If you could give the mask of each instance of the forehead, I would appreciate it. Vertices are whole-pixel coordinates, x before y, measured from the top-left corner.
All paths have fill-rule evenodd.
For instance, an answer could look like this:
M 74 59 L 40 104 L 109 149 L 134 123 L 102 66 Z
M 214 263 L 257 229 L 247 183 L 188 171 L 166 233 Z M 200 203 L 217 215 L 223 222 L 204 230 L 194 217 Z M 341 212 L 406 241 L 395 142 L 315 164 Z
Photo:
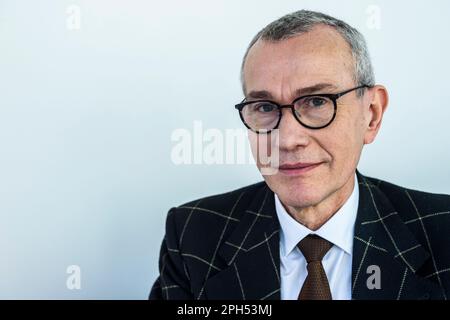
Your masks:
M 296 89 L 313 85 L 317 83 L 332 83 L 339 87 L 352 82 L 354 69 L 350 46 L 336 30 L 327 26 L 317 26 L 308 32 L 285 40 L 275 41 L 258 40 L 249 51 L 244 67 L 244 80 L 247 92 L 254 90 L 278 91 L 282 88 L 289 88 Z

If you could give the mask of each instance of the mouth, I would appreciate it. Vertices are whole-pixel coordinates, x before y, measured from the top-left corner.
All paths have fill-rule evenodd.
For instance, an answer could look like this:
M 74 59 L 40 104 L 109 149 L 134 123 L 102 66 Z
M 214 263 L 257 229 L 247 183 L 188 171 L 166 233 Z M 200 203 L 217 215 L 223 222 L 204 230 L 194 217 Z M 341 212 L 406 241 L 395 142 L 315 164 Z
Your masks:
M 313 170 L 322 164 L 324 162 L 319 162 L 315 163 L 300 163 L 284 164 L 278 167 L 279 170 L 282 174 L 290 176 L 295 176 L 302 175 Z

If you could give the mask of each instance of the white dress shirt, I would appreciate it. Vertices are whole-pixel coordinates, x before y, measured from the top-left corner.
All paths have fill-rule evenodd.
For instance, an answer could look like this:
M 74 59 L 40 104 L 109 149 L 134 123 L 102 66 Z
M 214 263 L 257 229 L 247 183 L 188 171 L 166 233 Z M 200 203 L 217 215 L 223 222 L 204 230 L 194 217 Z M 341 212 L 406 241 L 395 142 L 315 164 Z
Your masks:
M 354 226 L 358 209 L 359 195 L 358 181 L 355 174 L 354 187 L 351 195 L 344 204 L 325 224 L 315 231 L 311 230 L 299 223 L 292 217 L 287 212 L 281 203 L 277 195 L 275 193 L 275 205 L 278 218 L 281 226 L 280 237 L 280 256 L 281 300 L 297 300 L 299 294 L 307 275 L 307 263 L 301 251 L 297 248 L 297 244 L 305 237 L 310 234 L 315 234 L 334 244 L 324 257 L 322 261 L 323 266 L 328 279 L 333 300 L 351 300 L 351 292 L 352 256 L 353 248 Z

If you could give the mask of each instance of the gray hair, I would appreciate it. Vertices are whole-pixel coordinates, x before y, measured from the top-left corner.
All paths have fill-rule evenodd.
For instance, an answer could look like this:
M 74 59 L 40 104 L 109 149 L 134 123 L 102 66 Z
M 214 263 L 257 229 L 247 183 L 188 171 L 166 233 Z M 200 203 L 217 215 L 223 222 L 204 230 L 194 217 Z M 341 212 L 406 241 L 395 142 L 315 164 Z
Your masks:
M 291 38 L 309 31 L 314 27 L 318 25 L 325 25 L 333 27 L 344 39 L 350 47 L 353 58 L 354 68 L 354 79 L 357 85 L 366 85 L 371 86 L 375 85 L 375 77 L 367 46 L 364 37 L 360 32 L 343 21 L 319 12 L 305 10 L 301 10 L 286 15 L 272 22 L 257 33 L 250 43 L 245 53 L 241 67 L 241 81 L 243 90 L 245 95 L 244 70 L 244 65 L 249 51 L 258 40 L 279 41 Z

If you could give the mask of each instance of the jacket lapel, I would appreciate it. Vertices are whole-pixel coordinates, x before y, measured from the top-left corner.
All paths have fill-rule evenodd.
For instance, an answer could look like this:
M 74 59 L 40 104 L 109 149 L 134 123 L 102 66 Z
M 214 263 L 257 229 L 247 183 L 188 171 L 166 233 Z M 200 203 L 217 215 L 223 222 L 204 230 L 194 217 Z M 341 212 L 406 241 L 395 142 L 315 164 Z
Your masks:
M 280 299 L 280 283 L 279 268 L 280 264 L 279 253 L 279 224 L 275 213 L 274 194 L 265 184 L 256 194 L 251 204 L 243 214 L 239 224 L 219 249 L 218 255 L 223 259 L 227 267 L 206 281 L 205 288 L 206 299 L 238 299 L 251 300 Z
M 415 274 L 429 258 L 429 253 L 417 241 L 400 217 L 389 200 L 373 181 L 363 176 L 357 171 L 360 195 L 354 238 L 352 272 L 352 299 L 423 299 L 440 297 L 440 289 L 436 284 Z M 379 288 L 373 286 L 377 272 L 380 277 Z

